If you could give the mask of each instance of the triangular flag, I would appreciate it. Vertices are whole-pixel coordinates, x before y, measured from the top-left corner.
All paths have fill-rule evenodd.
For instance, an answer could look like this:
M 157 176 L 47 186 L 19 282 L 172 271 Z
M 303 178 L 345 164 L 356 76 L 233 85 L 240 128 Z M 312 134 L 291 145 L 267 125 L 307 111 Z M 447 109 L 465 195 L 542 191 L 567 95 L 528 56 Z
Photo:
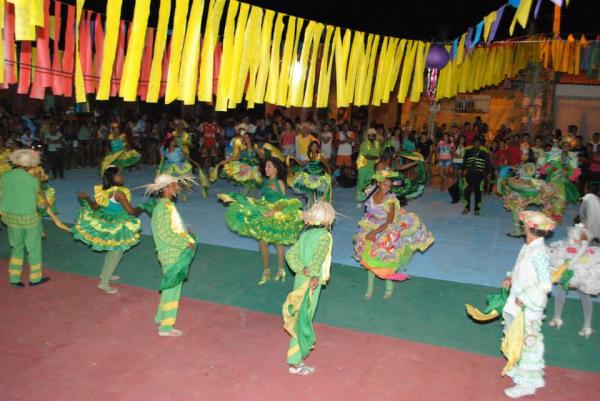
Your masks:
M 519 5 L 515 14 L 512 22 L 510 26 L 509 32 L 512 37 L 515 25 L 517 21 L 518 21 L 522 28 L 525 28 L 528 20 L 531 7 L 532 3 L 532 0 L 522 0 Z
M 491 28 L 490 34 L 488 39 L 488 43 L 492 42 L 494 39 L 496 35 L 497 31 L 499 25 L 505 9 L 507 5 L 505 4 L 496 11 L 496 18 Z
M 534 19 L 538 19 L 537 18 L 542 1 L 543 0 L 537 0 L 537 1 L 534 12 Z
M 509 0 L 508 3 L 508 5 L 513 6 L 511 7 L 517 8 L 519 7 L 521 0 Z
M 483 32 L 485 42 L 488 43 L 488 39 L 492 26 L 496 19 L 496 11 L 493 11 L 485 17 L 484 18 L 484 34 Z
M 479 42 L 481 38 L 481 34 L 483 29 L 484 23 L 483 19 L 482 21 L 479 22 L 476 27 L 475 35 L 472 42 L 472 47 L 476 46 Z

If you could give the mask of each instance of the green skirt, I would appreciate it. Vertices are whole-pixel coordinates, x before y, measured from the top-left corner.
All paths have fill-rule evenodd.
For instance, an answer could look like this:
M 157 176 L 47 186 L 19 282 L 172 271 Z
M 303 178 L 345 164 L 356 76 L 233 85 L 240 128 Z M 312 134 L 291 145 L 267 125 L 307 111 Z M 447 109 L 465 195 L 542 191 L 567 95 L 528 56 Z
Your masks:
M 226 216 L 226 222 L 229 228 L 237 234 L 274 244 L 290 245 L 296 242 L 300 233 L 304 226 L 303 219 L 302 202 L 296 198 L 282 199 L 272 203 L 265 200 L 247 197 L 237 193 L 228 194 L 234 201 L 228 205 Z
M 76 217 L 75 224 L 71 227 L 71 231 L 75 239 L 81 241 L 96 251 L 111 251 L 115 250 L 126 251 L 140 242 L 141 222 L 138 218 L 125 213 L 111 213 L 102 207 L 95 211 L 86 204 L 80 210 Z

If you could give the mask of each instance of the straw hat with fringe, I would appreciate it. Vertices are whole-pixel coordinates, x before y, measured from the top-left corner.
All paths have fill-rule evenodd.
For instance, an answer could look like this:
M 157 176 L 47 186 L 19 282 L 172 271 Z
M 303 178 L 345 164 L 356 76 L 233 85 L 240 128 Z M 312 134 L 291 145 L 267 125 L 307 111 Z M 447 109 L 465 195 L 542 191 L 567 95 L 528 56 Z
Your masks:
M 12 152 L 9 158 L 10 162 L 14 165 L 22 167 L 35 167 L 39 166 L 41 162 L 41 158 L 40 153 L 34 150 L 28 149 L 20 149 Z
M 314 225 L 327 226 L 333 223 L 335 219 L 336 213 L 334 209 L 330 203 L 323 201 L 319 201 L 313 205 L 310 209 L 304 212 L 304 221 L 306 225 Z
M 145 185 L 139 188 L 145 188 L 145 197 L 160 193 L 163 189 L 169 186 L 174 183 L 177 183 L 182 188 L 187 190 L 191 189 L 193 185 L 197 185 L 193 175 L 191 174 L 185 174 L 181 176 L 176 177 L 169 175 L 165 174 L 157 175 L 153 183 Z

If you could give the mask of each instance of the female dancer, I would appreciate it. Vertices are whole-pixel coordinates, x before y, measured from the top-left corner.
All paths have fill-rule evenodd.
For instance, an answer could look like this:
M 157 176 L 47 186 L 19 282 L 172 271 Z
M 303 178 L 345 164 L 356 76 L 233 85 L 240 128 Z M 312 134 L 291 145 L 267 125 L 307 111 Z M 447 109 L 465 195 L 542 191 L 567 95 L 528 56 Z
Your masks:
M 359 232 L 354 236 L 355 252 L 355 257 L 368 271 L 368 286 L 364 297 L 367 301 L 372 298 L 374 279 L 375 275 L 380 278 L 386 280 L 386 290 L 383 298 L 391 298 L 393 291 L 393 280 L 400 281 L 407 279 L 408 275 L 398 272 L 405 269 L 413 253 L 417 250 L 423 252 L 433 243 L 434 239 L 432 234 L 420 220 L 416 214 L 407 212 L 402 209 L 396 196 L 390 192 L 393 181 L 398 174 L 390 170 L 380 170 L 375 174 L 374 179 L 377 183 L 376 187 L 367 196 L 365 216 L 359 221 Z
M 194 166 L 198 169 L 199 177 L 205 198 L 208 190 L 208 182 L 199 164 L 192 160 L 189 155 L 182 150 L 179 146 L 176 137 L 171 133 L 167 133 L 161 152 L 162 159 L 158 171 L 158 175 L 163 174 L 178 177 L 191 174 Z M 185 202 L 187 201 L 187 192 L 183 192 L 181 200 Z
M 278 271 L 275 277 L 276 281 L 284 281 L 286 276 L 284 268 L 284 245 L 290 245 L 295 243 L 302 228 L 302 204 L 300 200 L 286 197 L 285 171 L 281 163 L 275 159 L 268 159 L 265 164 L 266 179 L 261 189 L 262 199 L 256 199 L 236 193 L 223 194 L 219 195 L 219 199 L 230 204 L 227 211 L 226 220 L 228 227 L 233 231 L 243 236 L 253 237 L 258 240 L 263 263 L 263 273 L 258 285 L 263 285 L 271 279 L 271 270 L 269 264 L 269 244 L 274 244 L 277 250 L 278 262 Z
M 140 240 L 141 223 L 137 216 L 144 210 L 148 210 L 149 205 L 145 204 L 141 207 L 132 207 L 130 190 L 123 186 L 123 179 L 120 168 L 116 166 L 107 166 L 104 172 L 102 185 L 94 186 L 94 201 L 88 194 L 81 192 L 77 194 L 82 206 L 71 229 L 74 238 L 81 241 L 96 251 L 107 251 L 98 286 L 102 290 L 108 294 L 115 294 L 119 291 L 110 285 L 110 280 L 119 280 L 118 276 L 113 275 L 125 251 L 138 244 Z
M 580 223 L 571 229 L 569 233 L 569 241 L 558 241 L 549 245 L 551 261 L 555 268 L 567 262 L 567 269 L 560 280 L 564 287 L 558 284 L 555 302 L 554 317 L 548 324 L 559 329 L 564 324 L 561 316 L 566 297 L 565 287 L 579 290 L 584 316 L 584 324 L 578 335 L 588 338 L 593 332 L 591 327 L 593 307 L 591 296 L 600 295 L 600 246 L 589 246 L 590 241 L 600 238 L 600 198 L 593 194 L 587 194 L 583 198 L 579 211 Z
M 260 161 L 259 154 L 253 142 L 251 135 L 245 129 L 240 129 L 242 142 L 242 146 L 240 150 L 234 152 L 230 160 L 219 163 L 211 173 L 211 181 L 215 182 L 218 176 L 218 170 L 222 165 L 223 169 L 223 175 L 230 180 L 240 184 L 244 187 L 242 194 L 248 196 L 251 190 L 262 184 L 262 177 L 260 171 Z
M 296 169 L 298 172 L 292 181 L 292 188 L 298 192 L 305 194 L 308 200 L 308 205 L 311 206 L 315 201 L 322 200 L 330 202 L 332 193 L 331 188 L 332 182 L 331 175 L 331 171 L 326 159 L 320 153 L 320 146 L 317 141 L 313 141 L 309 144 L 308 153 L 308 161 L 303 163 L 296 161 L 300 165 Z
M 101 175 L 103 175 L 104 171 L 108 166 L 113 165 L 117 166 L 123 169 L 133 166 L 139 162 L 141 158 L 140 153 L 135 150 L 129 148 L 127 138 L 125 133 L 120 133 L 119 127 L 118 123 L 112 123 L 111 128 L 111 132 L 109 136 L 110 144 L 110 153 L 105 156 L 101 164 Z

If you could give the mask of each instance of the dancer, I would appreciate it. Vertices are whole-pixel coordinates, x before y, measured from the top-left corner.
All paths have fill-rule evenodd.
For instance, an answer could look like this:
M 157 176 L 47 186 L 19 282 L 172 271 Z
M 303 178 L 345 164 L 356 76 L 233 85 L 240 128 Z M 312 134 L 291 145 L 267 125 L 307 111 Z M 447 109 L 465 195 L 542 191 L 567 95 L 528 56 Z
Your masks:
M 308 152 L 308 160 L 303 162 L 293 159 L 298 163 L 298 167 L 292 169 L 292 171 L 296 170 L 296 175 L 292 179 L 292 186 L 295 191 L 306 195 L 309 207 L 318 200 L 331 201 L 332 185 L 331 171 L 327 161 L 320 152 L 320 144 L 316 141 L 309 143 Z
M 83 206 L 76 215 L 75 224 L 70 228 L 74 238 L 86 244 L 95 251 L 102 252 L 107 252 L 105 258 L 100 277 L 98 288 L 108 294 L 117 294 L 118 290 L 110 285 L 110 281 L 118 280 L 119 276 L 114 275 L 124 253 L 140 242 L 141 223 L 138 217 L 144 210 L 149 211 L 149 204 L 134 208 L 131 204 L 131 195 L 129 190 L 125 187 L 121 169 L 116 166 L 107 166 L 102 177 L 102 185 L 94 186 L 94 200 L 86 193 L 80 192 L 77 196 Z
M 242 147 L 237 153 L 235 149 L 230 160 L 219 163 L 211 173 L 210 177 L 212 182 L 217 181 L 219 168 L 223 167 L 223 175 L 230 180 L 243 186 L 242 194 L 247 196 L 254 189 L 261 185 L 263 180 L 260 171 L 260 161 L 259 154 L 253 142 L 250 134 L 243 129 L 239 129 L 242 136 Z
M 4 137 L 0 136 L 0 177 L 4 173 L 12 169 L 12 167 L 9 161 L 12 150 L 5 146 L 5 142 Z
M 594 194 L 588 194 L 583 197 L 579 210 L 579 217 L 581 222 L 569 230 L 569 241 L 556 241 L 549 246 L 552 264 L 555 268 L 567 262 L 567 271 L 563 273 L 561 281 L 565 285 L 558 285 L 555 300 L 554 316 L 549 325 L 558 329 L 563 325 L 562 310 L 566 300 L 566 289 L 572 288 L 579 291 L 584 317 L 584 324 L 578 334 L 588 339 L 593 331 L 591 325 L 592 321 L 593 303 L 591 297 L 600 294 L 600 247 L 589 245 L 592 240 L 600 238 L 600 198 Z
M 28 169 L 28 173 L 37 179 L 40 185 L 40 194 L 38 195 L 36 203 L 38 211 L 41 217 L 49 217 L 49 211 L 53 213 L 57 213 L 55 205 L 56 201 L 56 190 L 47 183 L 49 179 L 44 169 L 40 164 L 38 166 Z M 42 229 L 42 238 L 46 239 L 46 234 Z
M 209 184 L 199 164 L 190 158 L 179 146 L 175 137 L 172 133 L 167 133 L 161 151 L 162 156 L 158 171 L 158 174 L 163 174 L 175 176 L 181 176 L 192 173 L 194 165 L 198 170 L 199 181 L 203 192 L 203 196 L 206 197 L 208 192 Z M 182 198 L 183 203 L 187 201 L 187 193 L 183 193 Z
M 373 128 L 368 128 L 367 136 L 360 147 L 358 158 L 356 162 L 358 173 L 356 198 L 358 203 L 356 207 L 361 207 L 360 203 L 365 201 L 365 196 L 364 191 L 370 183 L 375 172 L 375 166 L 381 156 L 381 144 L 377 139 L 377 131 Z
M 24 149 L 13 151 L 9 158 L 15 168 L 4 173 L 0 178 L 0 213 L 2 220 L 8 227 L 8 237 L 11 251 L 8 269 L 10 286 L 21 287 L 25 286 L 21 280 L 25 254 L 27 250 L 29 266 L 29 286 L 35 286 L 47 282 L 51 278 L 42 276 L 42 227 L 41 218 L 37 208 L 37 199 L 40 195 L 44 200 L 46 208 L 48 208 L 47 202 L 38 180 L 26 171 L 40 165 L 40 154 L 34 150 Z
M 542 175 L 546 175 L 546 182 L 551 183 L 554 187 L 558 195 L 558 201 L 555 206 L 557 210 L 556 220 L 560 223 L 562 221 L 563 213 L 567 203 L 575 203 L 579 198 L 579 193 L 575 184 L 582 171 L 578 168 L 578 161 L 577 154 L 570 151 L 575 143 L 575 139 L 571 135 L 566 135 L 561 142 L 561 149 L 553 149 L 538 160 L 538 165 L 541 166 L 540 171 Z
M 285 171 L 281 163 L 275 159 L 268 159 L 265 164 L 266 179 L 261 189 L 261 199 L 256 199 L 236 193 L 221 194 L 217 197 L 225 203 L 229 204 L 226 216 L 226 223 L 230 229 L 240 235 L 254 238 L 259 241 L 259 247 L 263 264 L 263 273 L 258 284 L 263 285 L 271 279 L 269 244 L 274 244 L 276 248 L 278 261 L 278 270 L 274 281 L 285 281 L 286 273 L 284 269 L 285 245 L 291 245 L 295 243 L 302 228 L 302 202 L 295 198 L 286 197 Z
M 544 344 L 541 329 L 543 315 L 547 302 L 547 295 L 552 287 L 550 271 L 549 253 L 543 238 L 554 229 L 555 222 L 540 212 L 526 211 L 520 214 L 525 227 L 525 243 L 521 249 L 514 268 L 503 282 L 503 287 L 511 290 L 502 312 L 505 326 L 505 339 L 503 345 L 503 351 L 513 348 L 509 344 L 516 342 L 520 344 L 516 347 L 522 349 L 520 355 L 507 355 L 509 362 L 502 372 L 513 379 L 515 386 L 505 389 L 505 394 L 511 398 L 517 398 L 535 393 L 538 388 L 544 387 Z
M 174 201 L 182 189 L 189 189 L 194 183 L 193 177 L 189 174 L 178 177 L 167 175 L 158 175 L 152 184 L 146 185 L 146 196 L 153 195 L 160 197 L 152 213 L 152 233 L 159 261 L 162 267 L 163 276 L 160 286 L 161 295 L 155 321 L 159 325 L 158 332 L 159 336 L 174 337 L 181 336 L 184 332 L 174 328 L 176 320 L 183 281 L 186 279 L 197 247 L 197 241 L 194 235 L 188 232 L 177 210 Z
M 315 369 L 304 364 L 305 359 L 311 351 L 315 343 L 315 337 L 312 325 L 312 321 L 318 304 L 321 286 L 327 283 L 330 277 L 331 254 L 332 248 L 332 237 L 329 229 L 335 218 L 335 212 L 332 206 L 328 203 L 320 201 L 313 205 L 304 215 L 306 229 L 295 244 L 288 251 L 286 258 L 291 270 L 295 273 L 294 289 L 287 297 L 282 309 L 285 330 L 292 336 L 287 353 L 287 360 L 290 374 L 307 375 L 314 373 Z
M 354 256 L 368 272 L 368 286 L 364 297 L 367 301 L 372 298 L 375 275 L 386 281 L 386 290 L 384 295 L 386 299 L 392 296 L 394 287 L 393 280 L 402 281 L 409 277 L 400 271 L 405 269 L 413 254 L 417 250 L 423 252 L 433 243 L 434 239 L 432 234 L 420 220 L 416 214 L 407 212 L 401 208 L 399 201 L 391 191 L 393 180 L 398 177 L 397 173 L 387 169 L 378 171 L 373 178 L 378 184 L 367 194 L 366 211 L 363 217 L 359 222 L 359 231 L 354 237 Z
M 111 133 L 109 134 L 110 146 L 110 153 L 105 156 L 101 164 L 101 175 L 103 175 L 104 171 L 108 166 L 113 165 L 117 166 L 123 169 L 136 165 L 141 159 L 140 153 L 135 150 L 129 148 L 127 138 L 125 133 L 120 133 L 119 124 L 115 122 L 111 126 Z
M 463 174 L 466 178 L 466 187 L 464 191 L 464 195 L 465 207 L 462 214 L 468 214 L 471 209 L 471 193 L 475 191 L 475 200 L 474 213 L 476 216 L 480 215 L 482 192 L 482 186 L 485 179 L 491 174 L 492 168 L 489 152 L 483 145 L 482 136 L 476 136 L 473 142 L 473 146 L 465 148 L 464 159 Z
M 176 119 L 174 122 L 175 130 L 173 133 L 173 135 L 176 139 L 177 146 L 183 151 L 183 153 L 189 157 L 190 153 L 190 149 L 192 145 L 192 140 L 191 135 L 184 129 L 188 129 L 188 124 L 184 120 L 180 119 Z

